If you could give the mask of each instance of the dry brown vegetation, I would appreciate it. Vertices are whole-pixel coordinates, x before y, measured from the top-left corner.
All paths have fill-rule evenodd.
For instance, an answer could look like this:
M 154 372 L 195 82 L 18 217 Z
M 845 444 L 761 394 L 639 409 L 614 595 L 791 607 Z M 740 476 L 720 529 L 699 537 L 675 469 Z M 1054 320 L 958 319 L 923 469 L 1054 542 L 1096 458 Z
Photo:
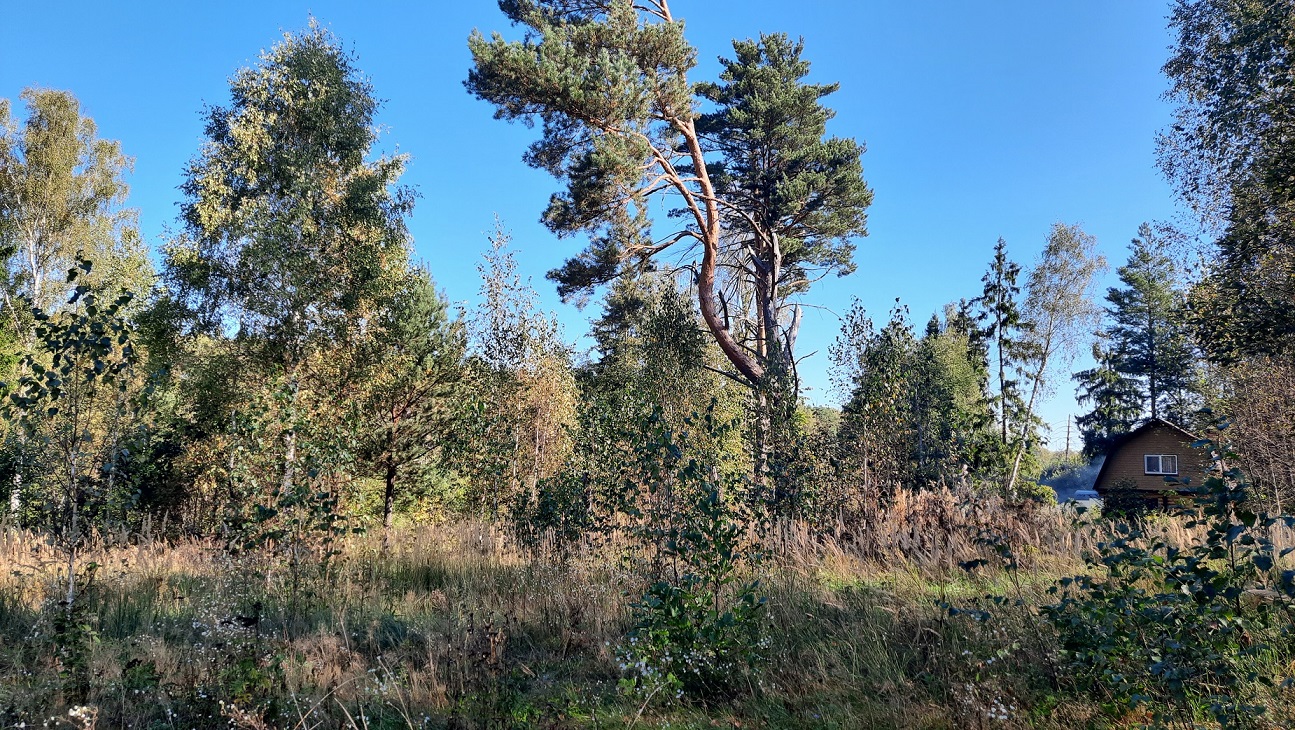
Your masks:
M 286 575 L 273 550 L 236 556 L 207 540 L 99 535 L 81 558 L 98 566 L 88 587 L 90 693 L 79 705 L 67 693 L 68 658 L 51 639 L 64 557 L 38 535 L 6 527 L 0 533 L 0 719 L 6 726 L 103 727 L 693 727 L 730 726 L 805 727 L 1057 727 L 1111 722 L 1095 704 L 1049 689 L 1046 671 L 1052 648 L 1036 611 L 1056 577 L 1084 569 L 1078 553 L 1095 545 L 1099 527 L 1076 527 L 1072 515 L 1046 507 L 999 516 L 997 536 L 1011 543 L 1022 567 L 1012 574 L 992 565 L 972 576 L 957 565 L 974 557 L 995 558 L 983 543 L 991 513 L 1006 508 L 990 500 L 970 504 L 949 491 L 899 495 L 891 506 L 830 536 L 790 522 L 770 531 L 759 566 L 768 600 L 775 657 L 750 697 L 734 704 L 647 706 L 618 692 L 617 646 L 623 639 L 633 598 L 643 594 L 635 547 L 619 540 L 564 549 L 520 550 L 499 525 L 469 520 L 399 528 L 387 549 L 377 534 L 349 538 L 327 574 L 314 577 L 309 597 L 294 614 L 284 600 Z M 987 594 L 1021 600 L 998 608 L 990 623 L 950 616 L 946 605 L 978 606 Z M 1173 542 L 1196 536 L 1182 521 L 1164 518 L 1156 527 Z M 1295 542 L 1285 530 L 1275 537 L 1282 547 Z

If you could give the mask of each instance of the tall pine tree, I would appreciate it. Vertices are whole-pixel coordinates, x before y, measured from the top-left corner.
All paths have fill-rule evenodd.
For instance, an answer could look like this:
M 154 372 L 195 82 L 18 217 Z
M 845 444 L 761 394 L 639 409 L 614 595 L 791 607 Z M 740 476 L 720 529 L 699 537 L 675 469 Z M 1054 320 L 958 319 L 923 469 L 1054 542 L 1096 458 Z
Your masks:
M 801 45 L 778 35 L 735 44 L 737 59 L 725 61 L 719 83 L 695 85 L 687 77 L 697 60 L 666 0 L 604 0 L 575 4 L 559 0 L 528 0 L 500 4 L 511 21 L 526 27 L 526 39 L 512 42 L 475 33 L 468 42 L 475 62 L 466 82 L 469 92 L 495 105 L 497 118 L 543 122 L 544 136 L 527 150 L 526 161 L 564 181 L 567 189 L 553 196 L 543 220 L 558 235 L 591 234 L 591 246 L 551 274 L 564 296 L 579 295 L 663 254 L 695 243 L 701 258 L 693 261 L 699 314 L 740 380 L 757 394 L 756 474 L 765 470 L 775 414 L 789 412 L 796 399 L 793 349 L 796 318 L 783 304 L 785 297 L 804 291 L 818 274 L 851 270 L 851 237 L 863 235 L 872 194 L 862 179 L 861 146 L 852 140 L 824 137 L 830 113 L 819 101 L 836 87 L 804 84 L 809 65 L 800 58 Z M 727 275 L 744 279 L 756 294 L 752 311 L 731 307 L 719 291 Z M 668 232 L 651 230 L 648 209 L 660 195 L 669 195 L 681 224 Z

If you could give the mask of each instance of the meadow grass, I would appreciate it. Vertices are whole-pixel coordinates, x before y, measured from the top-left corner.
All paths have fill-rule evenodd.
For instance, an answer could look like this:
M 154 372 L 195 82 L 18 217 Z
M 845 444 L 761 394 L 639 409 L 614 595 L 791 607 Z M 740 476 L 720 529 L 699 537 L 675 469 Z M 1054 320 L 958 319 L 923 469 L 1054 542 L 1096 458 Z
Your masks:
M 198 728 L 608 728 L 1135 727 L 1141 718 L 1064 690 L 1052 664 L 1055 639 L 1036 612 L 1057 578 L 1084 570 L 1078 551 L 1095 537 L 1059 518 L 1015 535 L 1021 567 L 1012 573 L 994 565 L 968 574 L 957 563 L 987 552 L 974 538 L 932 534 L 857 538 L 817 536 L 802 525 L 781 526 L 763 544 L 758 570 L 767 603 L 772 659 L 758 681 L 737 701 L 706 704 L 647 702 L 617 689 L 621 674 L 616 651 L 630 623 L 631 604 L 644 588 L 634 546 L 618 541 L 531 550 L 520 549 L 499 525 L 469 520 L 397 528 L 386 542 L 378 533 L 347 538 L 325 572 L 313 573 L 296 603 L 286 601 L 288 577 L 273 549 L 233 556 L 209 540 L 101 535 L 82 553 L 81 565 L 95 564 L 92 579 L 83 579 L 86 600 L 79 631 L 58 628 L 65 559 L 48 540 L 13 528 L 0 529 L 0 727 Z M 993 622 L 949 613 L 949 605 L 993 608 Z M 87 682 L 74 682 L 78 656 L 84 657 Z M 1187 529 L 1166 521 L 1166 531 Z

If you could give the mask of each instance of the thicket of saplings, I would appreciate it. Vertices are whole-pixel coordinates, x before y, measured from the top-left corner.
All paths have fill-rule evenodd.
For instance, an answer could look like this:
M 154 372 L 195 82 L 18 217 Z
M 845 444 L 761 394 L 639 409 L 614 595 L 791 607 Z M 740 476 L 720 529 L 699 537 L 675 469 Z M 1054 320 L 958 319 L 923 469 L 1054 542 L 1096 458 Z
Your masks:
M 210 481 L 178 499 L 162 487 L 168 444 L 139 413 L 154 392 L 132 379 L 135 331 L 124 318 L 132 297 L 108 299 L 75 281 L 93 268 L 84 260 L 68 276 L 74 304 L 54 317 L 33 311 L 39 345 L 19 364 L 6 415 L 14 452 L 39 456 L 41 464 L 18 465 L 0 545 L 0 716 L 10 726 L 149 727 L 550 727 L 763 725 L 801 727 L 1040 725 L 1268 726 L 1291 717 L 1295 571 L 1290 569 L 1291 519 L 1258 512 L 1243 474 L 1234 470 L 1181 486 L 1197 495 L 1179 517 L 1130 511 L 1094 519 L 1030 499 L 1007 500 L 988 485 L 964 482 L 918 490 L 867 478 L 847 453 L 816 440 L 804 411 L 785 424 L 767 471 L 755 478 L 742 414 L 714 397 L 700 410 L 671 417 L 642 392 L 589 400 L 577 415 L 560 468 L 527 478 L 514 443 L 481 432 L 473 445 L 474 481 L 463 485 L 440 473 L 382 521 L 383 480 L 366 475 L 342 416 L 304 407 L 323 392 L 269 378 L 225 443 Z M 1199 444 L 1225 463 L 1231 456 L 1220 441 Z M 478 402 L 464 406 L 471 419 L 483 418 Z

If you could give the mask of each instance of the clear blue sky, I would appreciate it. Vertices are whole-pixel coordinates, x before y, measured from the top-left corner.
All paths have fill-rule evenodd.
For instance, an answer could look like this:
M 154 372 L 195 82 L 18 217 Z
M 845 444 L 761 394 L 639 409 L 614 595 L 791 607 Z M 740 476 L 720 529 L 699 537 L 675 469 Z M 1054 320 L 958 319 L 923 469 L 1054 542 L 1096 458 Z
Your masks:
M 830 404 L 826 351 L 852 295 L 860 298 L 876 320 L 883 321 L 897 296 L 910 306 L 917 327 L 946 302 L 976 295 L 996 238 L 1004 237 L 1014 258 L 1026 265 L 1038 254 L 1052 222 L 1081 223 L 1115 266 L 1122 263 L 1139 222 L 1171 217 L 1175 200 L 1154 167 L 1154 135 L 1169 119 L 1160 67 L 1167 54 L 1166 3 L 1158 0 L 1028 0 L 897 2 L 775 2 L 767 0 L 672 0 L 702 58 L 694 78 L 711 78 L 731 40 L 773 31 L 804 37 L 813 81 L 842 84 L 827 103 L 839 112 L 829 131 L 866 141 L 865 174 L 877 197 L 870 211 L 870 236 L 859 241 L 857 274 L 821 283 L 806 301 L 826 308 L 807 312 L 799 349 L 819 352 L 801 367 L 810 400 Z M 71 90 L 98 124 L 101 136 L 118 140 L 135 160 L 130 204 L 140 209 L 143 233 L 155 246 L 175 224 L 182 168 L 200 147 L 203 105 L 226 103 L 228 76 L 313 15 L 346 42 L 385 103 L 378 119 L 386 131 L 382 146 L 413 155 L 407 179 L 422 195 L 411 225 L 418 251 L 452 301 L 474 300 L 478 283 L 474 268 L 497 213 L 512 230 L 521 265 L 575 340 L 597 307 L 582 312 L 560 304 L 543 274 L 579 249 L 579 242 L 554 240 L 536 221 L 556 183 L 519 160 L 534 131 L 492 120 L 490 107 L 469 97 L 461 85 L 470 61 L 465 40 L 472 29 L 509 31 L 493 1 L 369 2 L 263 0 L 256 2 L 10 2 L 0 32 L 0 97 L 13 99 L 29 85 Z M 1061 438 L 1067 414 L 1077 412 L 1068 380 L 1041 413 Z

